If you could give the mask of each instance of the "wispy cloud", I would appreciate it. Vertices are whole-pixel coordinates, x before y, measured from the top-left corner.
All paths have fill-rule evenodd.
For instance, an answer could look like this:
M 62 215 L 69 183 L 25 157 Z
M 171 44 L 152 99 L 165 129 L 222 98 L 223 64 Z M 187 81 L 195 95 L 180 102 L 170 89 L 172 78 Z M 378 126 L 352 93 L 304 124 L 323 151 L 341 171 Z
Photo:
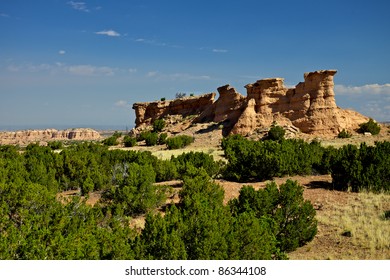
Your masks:
M 226 53 L 229 51 L 225 49 L 213 49 L 212 52 L 217 53 Z
M 373 118 L 379 121 L 390 121 L 390 114 L 388 109 L 390 108 L 390 83 L 384 84 L 368 84 L 360 86 L 355 86 L 335 85 L 335 89 L 336 99 L 337 103 L 342 107 L 352 108 L 357 111 L 365 115 Z
M 342 95 L 346 95 L 367 94 L 390 94 L 390 85 L 389 83 L 381 85 L 379 84 L 369 84 L 361 86 L 353 86 L 335 85 L 335 90 L 336 94 Z
M 173 80 L 210 80 L 211 78 L 210 76 L 206 75 L 194 75 L 186 73 L 173 73 L 175 74 L 171 74 L 167 76 Z
M 148 78 L 153 78 L 157 80 L 170 81 L 180 81 L 199 80 L 210 80 L 211 78 L 210 76 L 206 75 L 195 75 L 187 73 L 180 73 L 166 74 L 155 71 L 151 71 L 146 74 L 147 79 Z
M 67 52 L 64 50 L 59 50 L 58 53 L 59 55 L 63 55 Z
M 133 41 L 137 43 L 141 43 L 153 46 L 164 47 L 177 48 L 181 48 L 181 46 L 179 45 L 172 44 L 152 39 L 138 38 L 136 39 L 132 39 Z
M 147 77 L 151 78 L 149 77 L 155 77 L 159 74 L 158 73 L 157 71 L 151 71 L 147 73 L 146 76 Z
M 132 107 L 127 101 L 123 100 L 120 100 L 114 103 L 116 104 L 113 104 L 117 107 L 124 108 L 128 109 Z
M 75 65 L 67 67 L 68 72 L 75 75 L 84 76 L 114 76 L 115 74 L 115 69 L 110 67 L 104 66 L 83 65 Z
M 110 30 L 106 30 L 95 32 L 95 34 L 101 35 L 105 35 L 111 37 L 117 37 L 121 36 L 120 33 L 117 32 L 111 29 Z
M 92 76 L 96 77 L 109 76 L 113 76 L 117 74 L 135 73 L 137 70 L 132 68 L 128 69 L 124 69 L 111 67 L 107 66 L 98 66 L 87 64 L 80 64 L 68 65 L 64 63 L 60 62 L 55 62 L 57 63 L 49 64 L 44 63 L 40 64 L 19 64 L 21 65 L 14 64 L 10 64 L 5 68 L 8 72 L 13 73 L 45 73 L 56 74 L 60 75 L 69 74 L 77 76 Z
M 20 68 L 19 66 L 14 65 L 10 65 L 6 67 L 7 71 L 12 72 L 19 72 Z
M 66 3 L 71 6 L 74 9 L 80 11 L 86 12 L 90 12 L 90 11 L 87 7 L 86 3 L 84 2 L 78 2 L 70 1 Z
M 10 16 L 8 14 L 4 13 L 0 13 L 0 17 L 9 18 Z

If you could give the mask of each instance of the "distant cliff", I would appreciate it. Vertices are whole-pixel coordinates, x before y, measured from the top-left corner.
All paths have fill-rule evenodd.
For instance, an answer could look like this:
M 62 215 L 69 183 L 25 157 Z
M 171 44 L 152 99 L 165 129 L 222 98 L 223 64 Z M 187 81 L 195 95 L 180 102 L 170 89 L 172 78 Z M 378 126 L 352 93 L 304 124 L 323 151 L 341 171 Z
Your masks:
M 196 115 L 192 122 L 215 122 L 223 125 L 225 134 L 236 134 L 249 135 L 257 129 L 268 128 L 274 121 L 281 125 L 297 127 L 301 132 L 316 135 L 324 135 L 331 136 L 336 135 L 343 129 L 355 131 L 360 123 L 366 122 L 368 118 L 354 111 L 342 109 L 336 106 L 333 78 L 337 70 L 321 70 L 304 74 L 304 82 L 300 82 L 295 88 L 285 88 L 282 78 L 263 79 L 251 84 L 246 85 L 247 97 L 242 95 L 229 85 L 218 88 L 219 98 L 215 100 L 216 93 L 211 93 L 195 97 L 184 98 L 168 101 L 141 103 L 136 103 L 132 106 L 136 114 L 136 128 L 152 124 L 154 120 L 172 115 L 180 115 L 184 117 L 190 115 Z
M 98 140 L 102 137 L 98 132 L 92 129 L 86 128 L 77 128 L 79 129 L 55 130 L 57 129 L 35 130 L 25 130 L 13 132 L 0 132 L 0 144 L 27 144 L 33 142 L 45 142 L 59 140 Z

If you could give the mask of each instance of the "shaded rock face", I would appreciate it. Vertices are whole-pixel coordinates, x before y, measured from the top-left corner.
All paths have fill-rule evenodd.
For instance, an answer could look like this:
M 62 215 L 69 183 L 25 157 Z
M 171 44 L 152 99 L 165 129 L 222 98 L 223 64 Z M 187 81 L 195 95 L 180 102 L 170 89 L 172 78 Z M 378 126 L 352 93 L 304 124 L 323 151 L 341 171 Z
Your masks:
M 57 130 L 56 129 L 36 130 L 27 130 L 12 132 L 0 132 L 0 144 L 26 144 L 32 142 L 41 142 L 61 140 L 98 140 L 102 137 L 98 132 L 92 129 L 86 128 L 81 128 L 77 129 Z
M 198 122 L 215 122 L 224 124 L 225 135 L 231 133 L 235 134 L 250 135 L 255 129 L 268 128 L 274 121 L 281 125 L 298 127 L 303 133 L 332 136 L 337 135 L 343 128 L 352 131 L 357 129 L 360 123 L 366 122 L 368 118 L 356 112 L 336 107 L 333 78 L 337 70 L 321 70 L 304 74 L 304 82 L 300 82 L 295 88 L 285 88 L 283 78 L 273 78 L 259 80 L 252 84 L 246 84 L 247 98 L 228 85 L 218 88 L 219 98 L 214 102 L 215 94 L 205 95 L 210 97 L 204 102 L 204 96 L 197 97 L 191 105 L 200 104 L 197 108 L 182 108 L 172 105 L 184 101 L 176 101 L 145 103 L 136 103 L 133 107 L 136 111 L 136 125 L 138 126 L 144 123 L 150 124 L 150 121 L 168 114 L 178 114 L 185 115 L 190 113 L 200 115 L 193 121 Z

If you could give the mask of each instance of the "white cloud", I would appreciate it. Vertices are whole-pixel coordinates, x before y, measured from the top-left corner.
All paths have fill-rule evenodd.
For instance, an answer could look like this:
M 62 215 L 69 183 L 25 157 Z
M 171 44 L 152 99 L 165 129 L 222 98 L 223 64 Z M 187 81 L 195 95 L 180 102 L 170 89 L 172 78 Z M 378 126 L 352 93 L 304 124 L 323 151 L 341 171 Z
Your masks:
M 213 49 L 212 51 L 216 53 L 226 53 L 229 51 L 225 49 Z
M 137 71 L 137 69 L 135 68 L 129 68 L 128 71 L 130 73 L 136 73 Z
M 146 76 L 149 77 L 153 77 L 157 76 L 158 72 L 156 71 L 152 71 L 148 72 Z
M 335 93 L 337 104 L 342 107 L 351 108 L 365 115 L 373 118 L 379 121 L 390 121 L 390 114 L 388 109 L 390 108 L 390 83 L 384 84 L 368 84 L 360 86 L 355 86 L 335 85 Z
M 379 84 L 369 84 L 361 86 L 353 86 L 335 85 L 335 89 L 336 95 L 346 95 L 367 94 L 390 94 L 390 85 L 389 83 L 381 85 Z
M 59 50 L 58 53 L 59 55 L 63 55 L 67 52 L 64 50 Z
M 85 12 L 89 12 L 89 9 L 87 7 L 85 2 L 78 2 L 70 1 L 66 3 L 72 7 L 72 8 L 76 10 Z
M 102 30 L 104 31 L 95 32 L 95 34 L 102 35 L 104 35 L 112 37 L 117 37 L 121 36 L 120 33 L 117 32 L 113 30 Z
M 115 69 L 110 67 L 103 66 L 99 67 L 90 65 L 75 65 L 67 67 L 68 72 L 75 75 L 84 76 L 114 76 L 115 74 Z
M 117 107 L 126 108 L 132 107 L 131 106 L 128 102 L 123 100 L 118 100 L 120 101 L 115 102 L 115 106 Z
M 9 18 L 10 16 L 9 15 L 4 13 L 0 13 L 0 17 L 2 17 Z

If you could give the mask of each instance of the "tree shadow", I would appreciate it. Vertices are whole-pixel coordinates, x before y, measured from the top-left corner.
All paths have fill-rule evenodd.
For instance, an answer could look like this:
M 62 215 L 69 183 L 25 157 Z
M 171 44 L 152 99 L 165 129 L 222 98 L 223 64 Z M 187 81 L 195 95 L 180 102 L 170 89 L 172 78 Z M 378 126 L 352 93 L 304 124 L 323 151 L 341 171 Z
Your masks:
M 221 129 L 219 128 L 220 124 L 213 124 L 211 125 L 206 128 L 201 129 L 195 132 L 195 134 L 203 134 L 211 132 L 215 130 Z
M 315 189 L 324 189 L 331 190 L 333 189 L 333 185 L 332 182 L 318 181 L 311 181 L 307 186 L 308 188 Z

